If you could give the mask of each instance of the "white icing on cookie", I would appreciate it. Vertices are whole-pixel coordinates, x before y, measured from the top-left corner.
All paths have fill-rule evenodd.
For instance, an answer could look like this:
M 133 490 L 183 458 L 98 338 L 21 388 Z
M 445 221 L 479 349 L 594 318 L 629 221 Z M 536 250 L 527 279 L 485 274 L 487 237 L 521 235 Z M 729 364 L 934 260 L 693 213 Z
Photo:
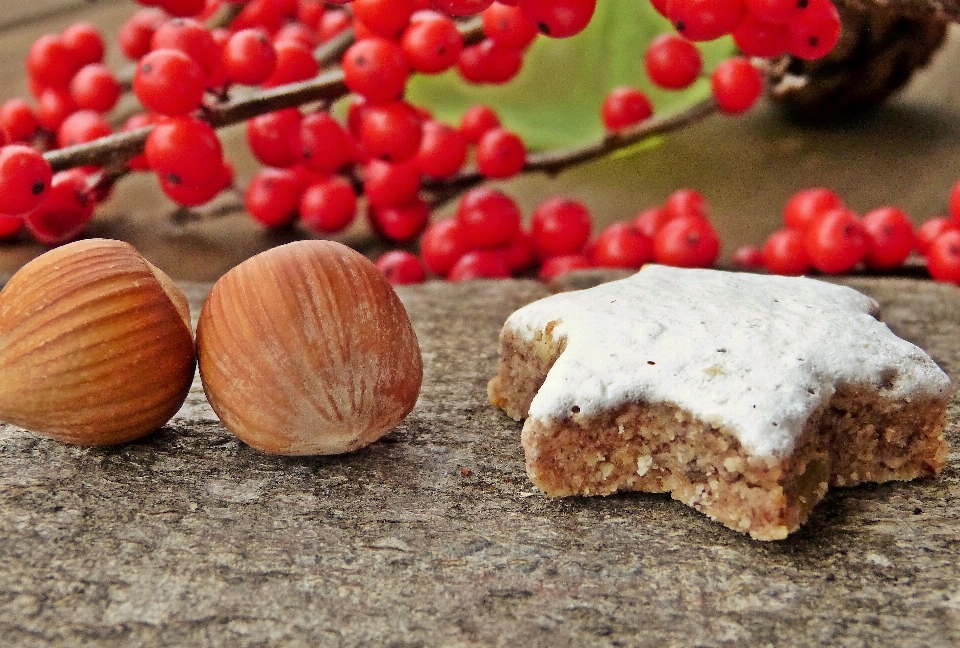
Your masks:
M 910 399 L 914 396 L 944 394 L 950 389 L 950 379 L 920 348 L 897 337 L 871 314 L 877 312 L 877 302 L 850 288 L 810 279 L 648 265 L 634 276 L 587 290 L 554 295 L 517 310 L 504 325 L 526 341 L 555 320 L 554 339 L 566 339 L 566 347 L 531 404 L 529 416 L 547 423 L 570 416 L 576 409 L 585 417 L 634 401 L 673 403 L 706 423 L 732 431 L 748 453 L 760 456 L 787 454 L 810 416 L 831 398 L 838 384 L 875 385 L 885 397 Z

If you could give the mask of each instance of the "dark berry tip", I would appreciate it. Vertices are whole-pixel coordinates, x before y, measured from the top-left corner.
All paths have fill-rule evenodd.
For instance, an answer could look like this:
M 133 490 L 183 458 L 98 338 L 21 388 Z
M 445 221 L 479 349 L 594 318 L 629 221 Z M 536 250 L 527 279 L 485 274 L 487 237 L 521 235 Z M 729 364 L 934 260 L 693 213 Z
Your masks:
M 38 180 L 31 187 L 31 191 L 33 195 L 39 195 L 43 193 L 47 185 L 42 181 Z
M 549 25 L 543 22 L 539 22 L 537 26 L 538 26 L 538 30 L 542 33 L 546 35 L 550 35 L 550 30 Z

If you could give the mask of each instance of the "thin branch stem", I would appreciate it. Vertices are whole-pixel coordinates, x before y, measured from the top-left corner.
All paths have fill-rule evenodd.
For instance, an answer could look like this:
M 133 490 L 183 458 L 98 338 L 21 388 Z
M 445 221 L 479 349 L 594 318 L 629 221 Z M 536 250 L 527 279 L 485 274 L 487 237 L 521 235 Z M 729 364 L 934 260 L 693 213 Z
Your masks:
M 355 41 L 355 34 L 353 29 L 349 28 L 338 34 L 326 42 L 322 44 L 314 50 L 314 57 L 322 68 L 331 65 L 339 63 L 343 55 Z
M 229 102 L 210 108 L 202 117 L 216 129 L 245 121 L 253 117 L 285 108 L 295 107 L 315 101 L 332 101 L 348 94 L 342 70 L 336 69 L 322 74 L 310 80 L 281 86 L 256 93 L 249 97 Z M 55 172 L 79 166 L 95 165 L 100 166 L 131 159 L 142 152 L 147 138 L 153 127 L 148 127 L 117 133 L 80 145 L 49 151 L 44 155 Z
M 619 150 L 625 149 L 650 138 L 677 130 L 702 120 L 718 111 L 718 106 L 712 98 L 708 98 L 683 110 L 667 116 L 646 121 L 634 127 L 607 136 L 600 140 L 579 147 L 560 149 L 529 154 L 522 173 L 543 173 L 553 176 L 573 166 L 592 160 L 604 157 Z M 439 207 L 463 192 L 488 180 L 474 167 L 447 179 L 435 180 L 425 180 L 422 185 L 425 191 L 435 194 L 429 204 L 434 208 Z

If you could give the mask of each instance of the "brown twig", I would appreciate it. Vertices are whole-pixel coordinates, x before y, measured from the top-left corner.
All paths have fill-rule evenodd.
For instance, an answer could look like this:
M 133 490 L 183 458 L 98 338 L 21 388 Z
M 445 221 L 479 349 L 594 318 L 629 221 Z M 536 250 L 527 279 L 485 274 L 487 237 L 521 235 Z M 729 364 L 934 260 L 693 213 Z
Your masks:
M 522 173 L 544 173 L 548 175 L 556 175 L 573 166 L 602 157 L 637 144 L 649 138 L 668 133 L 702 120 L 718 111 L 718 106 L 712 98 L 708 98 L 686 109 L 667 116 L 646 121 L 632 128 L 609 135 L 598 141 L 578 147 L 529 154 Z M 441 206 L 465 191 L 487 180 L 477 169 L 472 168 L 446 179 L 436 180 L 425 180 L 422 185 L 425 191 L 433 193 L 430 203 L 433 208 Z
M 215 129 L 242 122 L 253 117 L 280 109 L 294 107 L 315 101 L 331 101 L 346 95 L 348 91 L 345 84 L 342 70 L 337 69 L 322 74 L 311 80 L 281 86 L 268 90 L 258 92 L 249 97 L 229 102 L 210 108 L 203 116 Z M 147 138 L 153 126 L 117 133 L 83 144 L 46 152 L 45 157 L 55 172 L 79 166 L 95 165 L 99 166 L 111 164 L 130 159 L 142 152 Z
M 339 62 L 346 51 L 355 41 L 355 35 L 353 29 L 351 28 L 345 30 L 319 46 L 314 51 L 314 57 L 322 68 Z

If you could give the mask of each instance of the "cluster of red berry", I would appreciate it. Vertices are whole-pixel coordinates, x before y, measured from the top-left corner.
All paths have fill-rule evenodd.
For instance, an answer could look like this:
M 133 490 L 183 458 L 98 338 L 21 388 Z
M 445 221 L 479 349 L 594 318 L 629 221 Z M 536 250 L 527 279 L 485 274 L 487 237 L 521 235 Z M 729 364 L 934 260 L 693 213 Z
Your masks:
M 702 73 L 702 57 L 692 41 L 709 41 L 731 33 L 740 51 L 749 56 L 771 58 L 786 53 L 805 59 L 816 59 L 825 56 L 838 41 L 841 29 L 839 14 L 830 0 L 718 0 L 707 3 L 697 0 L 650 0 L 656 10 L 671 21 L 677 30 L 677 34 L 663 34 L 652 42 L 645 56 L 645 65 L 649 78 L 661 88 L 682 89 L 692 84 Z M 711 74 L 711 85 L 714 97 L 721 109 L 729 113 L 743 112 L 753 105 L 763 89 L 763 78 L 745 57 L 736 57 L 720 63 Z M 604 112 L 605 123 L 616 122 Z
M 272 88 L 316 77 L 320 70 L 315 49 L 350 26 L 355 40 L 340 59 L 345 87 L 355 94 L 345 126 L 322 108 L 306 114 L 293 107 L 252 117 L 246 128 L 252 153 L 267 166 L 248 185 L 245 204 L 251 216 L 268 227 L 284 227 L 299 217 L 309 229 L 324 234 L 339 231 L 352 222 L 360 198 L 364 199 L 373 229 L 395 243 L 415 240 L 429 221 L 430 206 L 420 197 L 424 182 L 437 182 L 456 174 L 471 157 L 483 178 L 507 178 L 523 170 L 527 159 L 524 141 L 501 125 L 495 113 L 481 105 L 465 114 L 458 129 L 432 119 L 427 111 L 402 99 L 410 73 L 435 74 L 455 67 L 463 78 L 474 83 L 502 83 L 519 72 L 525 50 L 538 34 L 566 38 L 584 29 L 593 14 L 596 0 L 357 0 L 327 4 L 318 0 L 253 0 L 242 4 L 228 26 L 210 29 L 203 22 L 222 9 L 224 0 L 162 0 L 136 12 L 117 34 L 123 54 L 138 62 L 131 88 L 147 112 L 133 116 L 121 128 L 126 131 L 150 127 L 144 154 L 130 161 L 129 170 L 153 170 L 165 194 L 183 206 L 203 205 L 233 182 L 233 172 L 204 110 L 225 100 L 234 84 Z M 37 110 L 21 99 L 8 102 L 0 110 L 0 129 L 14 142 L 57 148 L 92 142 L 112 133 L 105 115 L 117 104 L 124 84 L 102 63 L 105 44 L 95 27 L 80 22 L 61 33 L 42 36 L 32 47 L 26 63 Z M 37 239 L 53 245 L 77 236 L 92 217 L 95 204 L 109 189 L 94 166 L 34 179 L 30 186 L 49 185 L 58 198 L 31 203 L 31 215 L 6 207 L 2 235 L 13 236 L 24 222 Z M 679 89 L 695 81 L 703 67 L 699 50 L 688 40 L 672 34 L 651 46 L 646 62 L 651 78 L 662 87 Z M 722 109 L 737 113 L 752 105 L 762 90 L 761 74 L 741 56 L 721 64 L 713 73 L 714 92 Z M 613 91 L 600 112 L 609 131 L 617 131 L 649 118 L 654 108 L 639 90 L 622 88 Z M 455 17 L 479 15 L 482 28 L 467 39 Z M 0 196 L 15 189 L 0 175 Z M 15 158 L 27 154 L 23 146 L 7 152 Z
M 428 226 L 421 242 L 421 259 L 406 251 L 391 251 L 379 258 L 377 264 L 392 283 L 402 284 L 423 282 L 428 273 L 454 281 L 484 278 L 501 278 L 534 273 L 545 282 L 567 271 L 599 267 L 606 268 L 637 269 L 649 262 L 685 267 L 711 267 L 719 257 L 720 241 L 708 218 L 706 200 L 694 190 L 679 190 L 667 198 L 663 205 L 642 211 L 631 223 L 612 223 L 591 240 L 592 218 L 589 209 L 577 200 L 567 197 L 554 197 L 540 204 L 531 215 L 529 230 L 523 230 L 520 210 L 512 198 L 500 191 L 482 187 L 467 192 L 460 201 L 455 217 Z
M 138 62 L 131 89 L 147 111 L 128 120 L 123 130 L 150 128 L 144 155 L 130 161 L 129 169 L 154 171 L 165 194 L 183 206 L 204 204 L 233 182 L 233 174 L 205 111 L 227 99 L 234 84 L 274 88 L 314 78 L 319 74 L 318 47 L 351 26 L 354 42 L 340 59 L 344 83 L 355 96 L 346 128 L 322 108 L 304 115 L 297 107 L 267 113 L 248 121 L 248 138 L 253 154 L 268 166 L 248 186 L 246 205 L 255 219 L 272 228 L 290 224 L 299 214 L 308 227 L 320 233 L 336 232 L 351 223 L 358 197 L 365 197 L 374 229 L 395 242 L 406 242 L 420 234 L 429 216 L 429 206 L 418 197 L 422 178 L 445 178 L 459 171 L 468 156 L 468 144 L 476 144 L 475 159 L 479 172 L 489 178 L 506 178 L 523 169 L 527 152 L 521 138 L 503 128 L 488 109 L 465 117 L 465 127 L 458 130 L 431 119 L 428 113 L 402 99 L 410 73 L 436 74 L 455 67 L 471 83 L 502 83 L 519 71 L 524 51 L 539 33 L 564 38 L 582 31 L 593 14 L 596 0 L 346 0 L 329 4 L 316 0 L 253 0 L 240 3 L 228 27 L 209 29 L 204 22 L 223 8 L 224 0 L 159 0 L 136 12 L 117 36 L 124 55 Z M 0 112 L 0 125 L 12 141 L 57 148 L 87 143 L 112 133 L 105 116 L 121 96 L 122 84 L 102 63 L 105 42 L 93 25 L 76 24 L 61 34 L 48 34 L 35 42 L 26 61 L 37 110 L 22 100 L 9 101 Z M 51 182 L 74 200 L 56 200 L 56 215 L 38 227 L 39 218 L 6 205 L 6 236 L 13 236 L 24 221 L 38 240 L 55 245 L 76 236 L 88 222 L 99 197 L 96 167 L 54 175 Z M 30 181 L 39 199 L 28 208 L 49 211 L 45 197 L 52 179 L 38 176 Z M 482 26 L 469 41 L 455 18 L 478 14 Z M 17 188 L 0 174 L 0 198 Z M 15 160 L 26 154 L 25 146 L 8 151 Z
M 799 275 L 814 271 L 829 274 L 847 273 L 862 265 L 870 270 L 888 271 L 901 267 L 915 251 L 924 257 L 930 276 L 939 281 L 960 283 L 960 181 L 954 187 L 949 201 L 951 218 L 941 217 L 928 220 L 915 230 L 909 216 L 898 207 L 884 206 L 872 210 L 860 217 L 844 203 L 840 196 L 827 188 L 817 187 L 799 191 L 788 200 L 784 209 L 784 228 L 771 234 L 761 248 L 746 246 L 737 249 L 732 259 L 734 264 L 747 269 L 764 269 L 773 274 Z
M 643 212 L 633 223 L 614 224 L 590 242 L 590 211 L 575 199 L 553 198 L 534 210 L 529 231 L 522 230 L 519 208 L 506 194 L 482 187 L 463 196 L 455 218 L 429 226 L 431 205 L 422 197 L 423 188 L 457 175 L 471 158 L 482 178 L 508 178 L 525 169 L 528 157 L 523 140 L 502 126 L 496 112 L 482 105 L 470 109 L 456 128 L 433 119 L 427 110 L 403 99 L 410 74 L 435 74 L 454 68 L 471 83 L 502 83 L 517 75 L 529 44 L 540 34 L 568 38 L 587 27 L 597 0 L 251 0 L 156 0 L 134 14 L 117 35 L 122 52 L 137 63 L 131 89 L 147 111 L 129 118 L 122 130 L 150 128 L 143 154 L 129 161 L 128 170 L 152 170 L 168 197 L 187 207 L 203 204 L 233 183 L 233 172 L 208 117 L 236 85 L 275 88 L 311 79 L 320 74 L 319 47 L 350 27 L 354 38 L 339 60 L 345 90 L 354 94 L 344 125 L 330 114 L 328 104 L 306 113 L 295 106 L 261 114 L 246 122 L 249 149 L 265 166 L 249 184 L 244 198 L 248 213 L 267 227 L 284 227 L 299 217 L 308 229 L 323 234 L 340 231 L 351 223 L 362 198 L 373 230 L 392 242 L 412 243 L 422 235 L 421 260 L 402 251 L 385 256 L 380 265 L 397 281 L 419 281 L 429 272 L 452 280 L 510 276 L 535 270 L 545 280 L 568 269 L 598 266 L 636 268 L 649 261 L 685 266 L 710 266 L 719 254 L 719 239 L 706 217 L 704 198 L 692 190 L 676 192 L 661 207 Z M 79 235 L 110 188 L 98 167 L 82 167 L 53 174 L 40 150 L 93 142 L 113 132 L 105 116 L 116 105 L 125 85 L 103 64 L 104 40 L 94 26 L 79 22 L 59 34 L 40 37 L 30 50 L 26 66 L 37 109 L 18 99 L 0 107 L 0 197 L 3 201 L 0 237 L 13 236 L 25 225 L 37 240 L 54 245 Z M 815 59 L 829 52 L 839 36 L 839 16 L 829 0 L 652 0 L 655 7 L 672 22 L 678 32 L 660 35 L 648 48 L 643 63 L 651 82 L 665 89 L 685 89 L 703 75 L 703 59 L 695 43 L 730 34 L 747 55 L 768 57 L 785 53 Z M 848 271 L 862 261 L 875 268 L 898 266 L 913 247 L 913 232 L 906 215 L 889 207 L 859 219 L 826 189 L 799 193 L 787 206 L 787 229 L 772 236 L 763 249 L 737 254 L 742 263 L 785 273 Z M 763 90 L 763 74 L 745 57 L 732 57 L 716 67 L 710 75 L 714 99 L 723 112 L 740 113 L 753 105 Z M 599 111 L 606 130 L 614 134 L 651 118 L 654 106 L 639 88 L 615 88 Z M 228 26 L 211 28 L 204 23 L 230 3 L 236 7 Z M 481 28 L 468 28 L 458 18 L 477 15 Z M 930 249 L 956 249 L 938 239 Z M 931 274 L 940 265 L 930 257 Z

